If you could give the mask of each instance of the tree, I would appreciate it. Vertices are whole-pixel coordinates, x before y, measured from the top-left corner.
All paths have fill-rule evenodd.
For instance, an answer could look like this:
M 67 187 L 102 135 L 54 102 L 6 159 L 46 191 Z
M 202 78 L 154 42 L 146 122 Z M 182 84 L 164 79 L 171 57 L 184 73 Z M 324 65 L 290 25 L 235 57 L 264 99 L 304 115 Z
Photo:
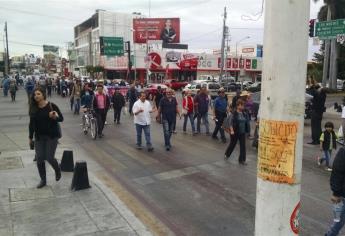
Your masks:
M 345 0 L 324 0 L 325 5 L 321 7 L 318 13 L 318 20 L 321 21 L 325 21 L 327 20 L 328 8 L 330 8 L 331 15 L 333 20 L 336 19 L 340 19 L 345 18 Z M 336 48 L 338 58 L 330 58 L 336 60 L 337 65 L 337 69 L 336 78 L 338 78 L 345 79 L 345 51 L 343 46 L 339 46 L 337 43 Z M 319 62 L 323 64 L 324 54 L 324 50 L 325 46 L 326 45 L 322 44 L 320 50 L 321 53 L 319 55 L 318 53 L 314 54 L 314 61 Z M 314 0 L 314 2 L 318 2 L 321 0 Z

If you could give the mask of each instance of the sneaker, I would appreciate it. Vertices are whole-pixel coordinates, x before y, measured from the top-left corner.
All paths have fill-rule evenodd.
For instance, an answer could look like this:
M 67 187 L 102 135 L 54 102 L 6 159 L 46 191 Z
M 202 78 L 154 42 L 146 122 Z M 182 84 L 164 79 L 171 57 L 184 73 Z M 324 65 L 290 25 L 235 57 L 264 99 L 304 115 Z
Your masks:
M 108 124 L 106 120 L 104 124 L 107 125 Z
M 148 152 L 151 152 L 155 149 L 153 147 L 149 147 L 148 150 Z
M 172 131 L 173 134 L 177 134 L 177 131 L 175 130 Z
M 318 166 L 321 166 L 321 158 L 319 157 L 317 157 L 317 162 Z
M 227 155 L 224 155 L 224 161 L 227 161 L 229 158 Z
M 136 147 L 138 150 L 142 150 L 143 147 L 140 145 L 136 145 Z
M 171 147 L 170 146 L 166 146 L 166 151 L 170 151 Z
M 328 167 L 326 167 L 325 170 L 331 172 L 332 170 L 332 168 Z

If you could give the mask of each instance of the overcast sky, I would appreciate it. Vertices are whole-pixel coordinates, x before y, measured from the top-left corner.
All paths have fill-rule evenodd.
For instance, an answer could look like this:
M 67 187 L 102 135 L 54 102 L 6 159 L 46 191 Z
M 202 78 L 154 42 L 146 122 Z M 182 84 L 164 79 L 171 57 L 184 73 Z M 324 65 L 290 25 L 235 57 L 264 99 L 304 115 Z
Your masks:
M 220 47 L 222 24 L 222 16 L 225 5 L 228 10 L 228 15 L 227 24 L 230 28 L 231 40 L 230 45 L 235 44 L 239 40 L 247 36 L 251 38 L 243 42 L 246 44 L 257 43 L 259 44 L 263 42 L 263 27 L 264 15 L 260 18 L 254 16 L 261 11 L 262 0 L 191 0 L 187 1 L 183 0 L 129 0 L 125 1 L 111 0 L 0 0 L 0 28 L 3 28 L 5 20 L 8 22 L 9 45 L 10 55 L 22 55 L 26 53 L 34 53 L 39 55 L 43 55 L 43 49 L 40 45 L 47 44 L 65 47 L 67 41 L 73 41 L 73 27 L 84 21 L 94 13 L 96 9 L 101 9 L 109 11 L 129 13 L 136 12 L 140 12 L 148 17 L 150 8 L 150 17 L 179 17 L 181 20 L 181 43 L 187 43 L 190 50 L 203 49 L 215 49 Z M 310 14 L 311 18 L 316 18 L 317 13 L 323 2 L 322 0 L 317 4 L 311 0 L 311 10 Z M 311 46 L 312 41 L 309 39 L 310 47 L 309 53 L 311 58 L 312 52 L 317 51 L 318 47 Z M 0 39 L 3 40 L 3 30 L 0 31 Z M 0 46 L 0 51 L 3 51 L 3 46 Z M 254 20 L 246 20 L 249 17 Z

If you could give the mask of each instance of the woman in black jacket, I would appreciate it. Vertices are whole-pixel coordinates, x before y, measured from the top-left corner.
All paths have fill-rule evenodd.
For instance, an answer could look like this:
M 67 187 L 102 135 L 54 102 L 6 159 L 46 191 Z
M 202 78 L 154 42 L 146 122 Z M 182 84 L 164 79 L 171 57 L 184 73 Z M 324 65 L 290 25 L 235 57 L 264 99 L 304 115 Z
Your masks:
M 56 181 L 59 181 L 61 177 L 61 172 L 57 161 L 55 158 L 55 153 L 57 146 L 59 137 L 61 139 L 61 131 L 60 127 L 58 123 L 63 121 L 63 117 L 58 107 L 53 103 L 48 102 L 46 99 L 46 94 L 41 88 L 36 88 L 33 93 L 31 99 L 29 113 L 30 117 L 29 130 L 29 139 L 30 145 L 32 145 L 34 136 L 35 140 L 34 144 L 35 148 L 35 152 L 37 159 L 37 166 L 38 170 L 41 180 L 37 187 L 38 188 L 43 188 L 46 184 L 46 177 L 45 160 L 47 160 L 55 170 Z

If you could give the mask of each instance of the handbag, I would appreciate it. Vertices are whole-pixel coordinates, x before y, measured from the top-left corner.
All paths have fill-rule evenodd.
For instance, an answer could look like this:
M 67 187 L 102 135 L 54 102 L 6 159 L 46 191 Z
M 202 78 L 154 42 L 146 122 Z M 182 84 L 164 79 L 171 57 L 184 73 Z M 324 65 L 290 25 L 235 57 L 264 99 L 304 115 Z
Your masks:
M 57 130 L 58 132 L 57 137 L 59 140 L 62 136 L 61 127 L 59 123 L 60 122 L 56 122 L 57 126 Z M 50 101 L 49 104 L 51 111 L 54 111 L 52 105 Z

